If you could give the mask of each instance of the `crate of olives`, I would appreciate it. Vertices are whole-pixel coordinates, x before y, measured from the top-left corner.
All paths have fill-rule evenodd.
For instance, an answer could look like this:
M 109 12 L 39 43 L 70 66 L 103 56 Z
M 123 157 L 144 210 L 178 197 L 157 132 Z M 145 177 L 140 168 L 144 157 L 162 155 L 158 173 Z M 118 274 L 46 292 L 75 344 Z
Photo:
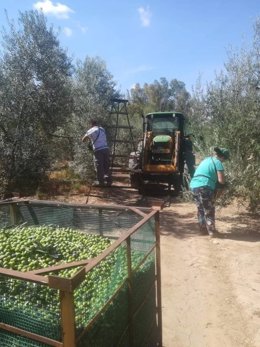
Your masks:
M 160 339 L 160 328 L 158 324 L 158 282 L 156 278 L 158 274 L 158 262 L 156 258 L 155 211 L 136 213 L 135 209 L 101 207 L 99 208 L 65 204 L 51 204 L 40 202 L 26 202 L 3 208 L 5 224 L 0 229 L 0 345 L 4 347 L 65 346 L 107 346 L 107 341 L 117 346 L 140 346 L 146 343 L 157 346 Z

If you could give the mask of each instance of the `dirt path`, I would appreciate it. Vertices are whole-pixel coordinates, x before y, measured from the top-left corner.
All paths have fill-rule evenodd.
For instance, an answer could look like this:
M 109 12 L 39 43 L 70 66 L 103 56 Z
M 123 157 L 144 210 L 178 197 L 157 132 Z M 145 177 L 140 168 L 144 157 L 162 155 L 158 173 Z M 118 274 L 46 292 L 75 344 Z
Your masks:
M 217 227 L 220 233 L 220 238 L 212 239 L 200 234 L 197 229 L 195 204 L 191 203 L 173 201 L 170 207 L 165 208 L 160 212 L 161 235 L 162 294 L 163 342 L 163 347 L 260 347 L 260 237 L 259 218 L 251 219 L 249 215 L 234 205 L 217 212 Z M 140 196 L 120 190 L 112 189 L 112 191 L 104 191 L 100 198 L 95 197 L 89 198 L 89 203 L 104 203 L 126 205 L 141 205 Z M 69 196 L 64 201 L 86 203 L 86 196 Z
M 206 236 L 200 235 L 197 230 L 194 205 L 189 203 L 179 203 L 163 210 L 161 214 L 161 243 L 162 265 L 162 294 L 163 316 L 163 347 L 255 347 L 260 347 L 260 235 L 257 228 L 257 221 L 250 221 L 249 216 L 230 207 L 217 212 L 218 218 L 217 225 L 222 238 L 210 239 Z

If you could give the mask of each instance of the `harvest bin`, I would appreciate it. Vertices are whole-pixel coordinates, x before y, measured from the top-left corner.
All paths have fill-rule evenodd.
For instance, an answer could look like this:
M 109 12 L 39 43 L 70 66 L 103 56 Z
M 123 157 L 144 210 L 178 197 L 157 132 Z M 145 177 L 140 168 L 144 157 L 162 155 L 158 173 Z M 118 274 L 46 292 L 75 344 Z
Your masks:
M 109 240 L 109 245 L 100 253 L 92 258 L 60 263 L 44 268 L 38 268 L 28 271 L 19 271 L 4 266 L 5 262 L 4 254 L 0 255 L 0 317 L 0 347 L 45 347 L 49 346 L 64 347 L 113 347 L 117 346 L 128 347 L 162 347 L 161 292 L 160 265 L 159 210 L 121 206 L 69 204 L 46 201 L 19 200 L 0 203 L 0 232 L 8 236 L 10 232 L 17 233 L 21 227 L 37 228 L 41 227 L 62 228 L 63 232 L 71 229 L 91 235 L 99 235 Z M 67 277 L 63 275 L 67 271 L 73 271 L 73 274 Z

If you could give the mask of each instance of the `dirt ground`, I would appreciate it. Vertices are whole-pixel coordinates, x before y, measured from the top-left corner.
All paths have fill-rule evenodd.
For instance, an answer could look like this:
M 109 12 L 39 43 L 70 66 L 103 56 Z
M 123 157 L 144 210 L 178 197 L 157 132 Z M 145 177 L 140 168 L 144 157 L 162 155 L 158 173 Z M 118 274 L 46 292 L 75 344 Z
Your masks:
M 197 228 L 196 219 L 196 208 L 192 202 L 182 202 L 178 200 L 172 200 L 170 205 L 160 211 L 162 291 L 163 347 L 260 347 L 260 239 L 259 218 L 250 216 L 246 211 L 235 204 L 225 208 L 217 209 L 216 225 L 220 235 L 213 239 L 201 234 Z M 135 194 L 113 189 L 102 192 L 101 196 L 93 194 L 88 199 L 88 203 L 103 203 L 133 205 L 143 205 L 144 201 Z M 61 197 L 60 200 L 86 203 L 86 195 Z
M 207 236 L 201 235 L 197 229 L 195 214 L 195 206 L 191 203 L 174 203 L 168 208 L 163 209 L 161 216 L 162 297 L 163 307 L 163 347 L 260 347 L 260 240 L 259 219 L 251 219 L 249 215 L 234 205 L 217 211 L 216 225 L 220 234 L 218 238 L 211 239 Z

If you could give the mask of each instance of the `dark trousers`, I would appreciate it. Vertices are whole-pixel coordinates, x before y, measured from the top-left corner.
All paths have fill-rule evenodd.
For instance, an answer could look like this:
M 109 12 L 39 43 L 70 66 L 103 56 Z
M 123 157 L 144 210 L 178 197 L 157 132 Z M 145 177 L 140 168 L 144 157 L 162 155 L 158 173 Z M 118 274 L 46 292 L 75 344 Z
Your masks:
M 95 167 L 97 175 L 97 180 L 98 180 L 100 184 L 104 184 L 105 179 L 109 185 L 112 183 L 110 169 L 109 153 L 109 149 L 107 148 L 106 148 L 94 152 L 94 159 Z
M 214 191 L 213 191 L 207 187 L 199 187 L 201 188 L 196 188 L 192 189 L 192 191 L 193 197 L 197 207 L 198 212 L 197 210 L 198 221 L 200 225 L 201 226 L 206 225 L 210 227 L 215 228 L 215 214 L 214 195 Z
M 192 151 L 186 151 L 184 156 L 185 160 L 188 170 L 190 177 L 192 178 L 194 174 L 195 170 L 195 156 Z

